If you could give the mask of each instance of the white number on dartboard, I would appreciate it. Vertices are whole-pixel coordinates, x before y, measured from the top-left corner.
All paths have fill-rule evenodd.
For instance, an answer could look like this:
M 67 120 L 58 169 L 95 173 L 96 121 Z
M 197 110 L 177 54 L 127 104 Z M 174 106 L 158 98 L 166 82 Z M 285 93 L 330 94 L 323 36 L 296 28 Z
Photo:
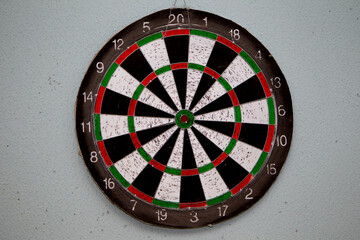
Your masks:
M 98 73 L 102 73 L 104 70 L 104 64 L 102 62 L 98 62 L 96 65 L 97 71 Z
M 112 41 L 114 44 L 115 51 L 116 50 L 121 50 L 122 48 L 121 47 L 124 43 L 123 39 L 117 39 L 116 41 L 116 39 Z
M 286 112 L 284 108 L 283 109 L 283 105 L 279 105 L 278 108 L 278 112 L 279 116 L 285 116 L 286 114 Z
M 229 32 L 231 36 L 232 39 L 236 40 L 236 41 L 240 39 L 240 33 L 239 29 L 231 29 Z
M 86 122 L 82 122 L 81 124 L 82 128 L 82 130 L 84 133 L 88 131 L 89 132 L 91 132 L 91 126 L 90 122 L 84 123 Z
M 183 14 L 178 14 L 177 16 L 174 14 L 170 14 L 169 17 L 169 24 L 170 24 L 176 20 L 177 23 L 184 23 L 184 18 Z
M 253 199 L 253 196 L 251 196 L 253 192 L 252 188 L 245 189 L 247 190 L 245 191 L 249 192 L 245 197 L 245 199 L 249 200 Z
M 276 78 L 271 78 L 270 80 L 272 85 L 276 88 L 280 88 L 281 86 L 281 79 L 278 77 L 274 77 Z
M 276 172 L 275 163 L 270 163 L 272 164 L 267 164 L 266 166 L 267 170 L 267 174 L 270 175 L 275 175 L 277 171 Z
M 112 180 L 111 178 L 106 178 L 102 181 L 105 183 L 105 189 L 114 189 L 115 185 L 115 184 Z
M 207 18 L 206 16 L 203 20 L 205 23 L 206 28 L 207 27 L 208 21 L 207 22 Z
M 277 146 L 281 146 L 283 147 L 287 145 L 287 137 L 284 135 L 279 136 L 281 137 L 277 136 L 276 139 Z
M 133 211 L 134 211 L 137 203 L 137 201 L 133 199 L 129 201 L 133 203 L 132 210 Z
M 199 221 L 199 218 L 197 216 L 197 212 L 192 211 L 190 214 L 191 218 L 190 217 L 190 222 L 194 223 Z
M 219 207 L 216 208 L 219 210 L 219 216 L 225 216 L 226 214 L 226 210 L 227 212 L 228 205 L 223 205 Z
M 262 58 L 260 49 L 255 56 L 255 58 L 257 58 L 261 60 Z
M 165 221 L 167 218 L 167 213 L 165 209 L 161 209 L 163 210 L 157 210 L 156 212 L 158 221 Z
M 93 95 L 91 90 L 88 94 L 85 92 L 84 91 L 82 95 L 83 95 L 84 104 L 85 103 L 88 101 L 92 102 L 93 100 Z
M 151 31 L 150 30 L 150 28 L 149 23 L 151 22 L 143 22 L 143 32 Z
M 98 161 L 97 151 L 96 153 L 96 151 L 92 151 L 90 154 L 90 162 L 95 163 Z

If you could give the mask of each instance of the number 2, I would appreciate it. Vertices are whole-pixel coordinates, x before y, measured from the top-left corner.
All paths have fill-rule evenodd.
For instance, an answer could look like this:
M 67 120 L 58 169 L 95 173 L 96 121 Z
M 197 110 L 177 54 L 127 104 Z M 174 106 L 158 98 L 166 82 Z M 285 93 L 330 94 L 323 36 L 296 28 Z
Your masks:
M 250 200 L 254 198 L 251 196 L 253 192 L 252 188 L 250 188 L 246 189 L 250 192 L 245 196 L 245 199 Z

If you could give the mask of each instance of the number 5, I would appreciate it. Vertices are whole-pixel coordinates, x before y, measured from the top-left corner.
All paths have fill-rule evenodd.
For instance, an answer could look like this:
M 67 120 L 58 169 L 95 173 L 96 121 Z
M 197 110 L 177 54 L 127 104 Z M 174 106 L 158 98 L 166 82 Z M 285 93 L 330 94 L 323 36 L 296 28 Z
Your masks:
M 143 32 L 150 31 L 150 29 L 149 22 L 143 22 Z

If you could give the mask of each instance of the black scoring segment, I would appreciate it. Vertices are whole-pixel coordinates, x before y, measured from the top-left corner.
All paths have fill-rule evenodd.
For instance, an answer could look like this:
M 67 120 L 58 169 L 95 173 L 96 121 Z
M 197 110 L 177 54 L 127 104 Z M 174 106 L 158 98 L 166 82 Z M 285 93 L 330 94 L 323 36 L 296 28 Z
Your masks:
M 127 135 L 123 135 L 105 140 L 103 141 L 108 154 L 110 158 L 114 163 L 119 160 L 120 160 L 135 150 L 135 147 L 129 134 L 125 134 Z
M 155 195 L 156 191 L 161 179 L 163 172 L 155 168 L 149 164 L 143 169 L 143 170 L 137 177 L 132 184 L 133 186 L 142 192 L 152 197 Z
M 195 106 L 214 83 L 216 80 L 216 79 L 207 74 L 203 74 L 200 81 L 195 93 L 192 101 L 190 105 L 189 110 L 192 110 Z
M 173 71 L 173 74 L 176 86 L 180 100 L 182 108 L 183 109 L 185 109 L 186 98 L 187 84 L 187 69 L 179 69 Z
M 171 118 L 175 117 L 173 115 L 158 109 L 146 104 L 141 102 L 137 102 L 136 108 L 135 111 L 135 116 L 139 116 L 158 117 Z
M 268 130 L 268 125 L 259 124 L 243 123 L 242 122 L 240 134 L 238 139 L 243 142 L 247 143 L 262 150 L 266 141 Z
M 265 97 L 265 94 L 262 86 L 260 81 L 257 76 L 258 75 L 254 75 L 254 76 L 250 78 L 236 87 L 234 89 L 240 104 L 241 104 L 257 100 Z
M 205 113 L 212 112 L 227 108 L 233 106 L 232 100 L 231 99 L 228 93 L 225 93 L 224 95 L 218 98 L 194 113 L 194 115 L 200 115 Z
M 155 138 L 169 129 L 175 125 L 174 123 L 172 124 L 163 125 L 136 132 L 137 134 L 137 136 L 141 144 L 143 145 Z
M 158 78 L 156 78 L 150 82 L 151 83 L 147 85 L 147 88 L 151 91 L 172 109 L 177 112 L 178 110 L 176 106 L 166 90 L 165 89 L 161 83 Z
M 206 137 L 194 127 L 191 127 L 191 129 L 195 135 L 205 151 L 208 156 L 211 160 L 212 161 L 216 159 L 217 157 L 221 155 L 223 151 L 216 145 Z
M 102 114 L 109 114 L 124 115 L 128 115 L 128 110 L 131 99 L 125 96 L 113 91 L 109 89 L 106 89 L 103 97 L 101 111 Z
M 155 155 L 154 158 L 155 160 L 164 165 L 166 165 L 168 162 L 175 144 L 179 134 L 180 130 L 180 128 L 178 128 L 167 141 Z
M 138 49 L 128 57 L 125 60 L 121 65 L 125 70 L 140 82 L 146 77 L 153 71 L 151 67 L 145 58 L 140 50 L 141 49 Z
M 189 36 L 187 35 L 183 35 L 179 36 L 165 37 L 165 42 L 169 58 L 171 64 L 175 63 L 188 62 L 188 58 L 189 40 Z
M 232 138 L 235 125 L 235 123 L 231 122 L 223 122 L 213 121 L 195 120 L 196 123 L 211 129 L 221 133 L 230 137 Z
M 184 135 L 183 149 L 182 164 L 182 169 L 190 169 L 197 168 L 195 159 L 189 136 L 188 131 L 189 130 L 185 130 Z
M 194 175 L 192 176 L 182 176 L 181 178 L 180 199 L 180 203 L 184 203 L 201 202 L 206 200 L 205 197 L 200 179 L 198 175 Z
M 223 72 L 230 64 L 237 55 L 235 51 L 221 43 L 217 42 L 216 42 L 213 49 L 207 64 L 207 66 L 221 75 Z
M 248 172 L 235 161 L 230 157 L 227 157 L 221 164 L 216 167 L 217 170 L 221 176 L 228 188 L 231 189 L 240 183 L 248 174 Z

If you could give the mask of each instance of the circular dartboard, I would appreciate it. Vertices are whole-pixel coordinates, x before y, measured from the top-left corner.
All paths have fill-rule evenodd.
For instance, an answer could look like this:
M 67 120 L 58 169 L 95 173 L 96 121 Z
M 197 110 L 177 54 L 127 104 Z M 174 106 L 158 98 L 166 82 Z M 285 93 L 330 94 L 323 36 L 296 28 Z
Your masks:
M 135 22 L 122 30 L 109 40 L 93 60 L 81 84 L 76 103 L 76 129 L 83 158 L 94 179 L 110 200 L 128 214 L 144 222 L 166 227 L 187 228 L 206 226 L 228 219 L 253 205 L 267 190 L 280 172 L 288 152 L 292 135 L 292 106 L 290 93 L 284 76 L 272 56 L 259 41 L 234 22 L 207 12 L 189 9 L 168 9 L 154 13 Z

